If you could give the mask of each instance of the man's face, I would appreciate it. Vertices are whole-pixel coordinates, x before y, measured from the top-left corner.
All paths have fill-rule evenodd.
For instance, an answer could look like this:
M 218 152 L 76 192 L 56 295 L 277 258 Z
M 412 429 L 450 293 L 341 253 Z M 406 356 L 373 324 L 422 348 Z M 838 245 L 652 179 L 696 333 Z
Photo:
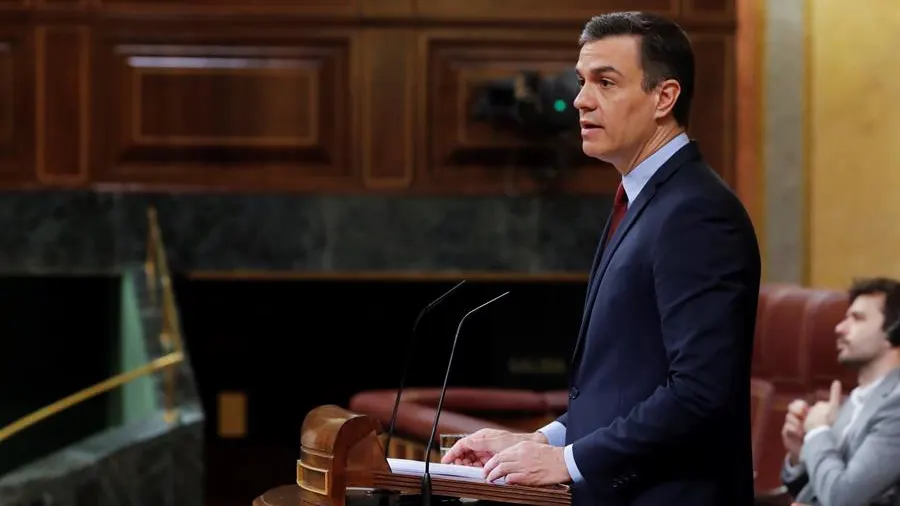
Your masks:
M 881 357 L 891 349 L 883 329 L 884 319 L 883 309 L 885 300 L 884 294 L 859 295 L 851 304 L 846 313 L 845 317 L 836 327 L 838 355 L 838 361 L 843 364 L 855 367 L 863 366 Z
M 629 157 L 652 135 L 656 126 L 656 113 L 659 96 L 656 90 L 645 92 L 642 86 L 644 75 L 641 65 L 640 48 L 640 38 L 636 36 L 614 36 L 583 44 L 575 70 L 584 84 L 574 101 L 574 105 L 580 112 L 582 143 L 584 154 L 612 163 L 621 162 L 622 157 Z

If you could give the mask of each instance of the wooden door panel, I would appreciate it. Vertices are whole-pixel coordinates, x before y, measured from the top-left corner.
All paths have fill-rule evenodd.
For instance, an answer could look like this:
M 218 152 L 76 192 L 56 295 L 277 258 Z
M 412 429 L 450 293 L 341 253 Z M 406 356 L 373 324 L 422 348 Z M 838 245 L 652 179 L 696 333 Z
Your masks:
M 484 20 L 516 21 L 521 20 L 562 21 L 572 21 L 584 24 L 590 17 L 605 12 L 641 10 L 673 17 L 677 16 L 679 11 L 679 0 L 558 0 L 551 2 L 543 0 L 502 0 L 480 1 L 438 0 L 418 0 L 417 12 L 421 17 L 431 18 L 475 21 Z M 573 36 L 577 39 L 577 33 Z
M 107 40 L 99 51 L 110 72 L 103 75 L 102 98 L 105 102 L 103 132 L 106 142 L 98 146 L 105 180 L 162 183 L 173 180 L 188 186 L 297 189 L 343 184 L 355 173 L 351 164 L 350 72 L 353 38 L 345 34 L 306 33 L 306 38 L 213 41 L 173 39 L 169 43 L 156 37 L 145 43 L 132 40 Z
M 32 181 L 34 174 L 33 158 L 34 142 L 34 76 L 30 69 L 33 58 L 33 39 L 25 28 L 0 25 L 0 185 L 20 184 Z
M 368 0 L 96 0 L 102 10 L 114 12 L 158 13 L 206 14 L 211 15 L 234 14 L 286 14 L 308 16 L 323 16 L 350 17 L 359 13 L 361 1 Z

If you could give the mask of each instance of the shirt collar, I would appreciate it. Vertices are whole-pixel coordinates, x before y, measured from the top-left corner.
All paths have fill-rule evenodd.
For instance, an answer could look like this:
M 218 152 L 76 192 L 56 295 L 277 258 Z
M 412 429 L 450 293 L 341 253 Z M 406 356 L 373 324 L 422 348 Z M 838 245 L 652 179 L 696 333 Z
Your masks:
M 669 141 L 659 149 L 641 162 L 622 178 L 622 183 L 627 196 L 629 203 L 634 202 L 643 188 L 649 180 L 661 166 L 673 156 L 676 152 L 689 143 L 690 139 L 686 133 L 681 133 Z
M 851 392 L 850 396 L 856 403 L 862 404 L 866 399 L 871 392 L 885 379 L 886 375 L 879 378 L 864 386 L 858 386 Z

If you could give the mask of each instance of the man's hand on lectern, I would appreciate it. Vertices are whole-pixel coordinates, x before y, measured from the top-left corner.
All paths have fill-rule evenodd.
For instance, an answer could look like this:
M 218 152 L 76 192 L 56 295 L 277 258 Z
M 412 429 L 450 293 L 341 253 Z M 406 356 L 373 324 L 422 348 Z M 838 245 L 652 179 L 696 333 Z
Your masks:
M 457 441 L 454 445 L 442 458 L 441 463 L 482 467 L 495 455 L 521 442 L 530 441 L 546 443 L 546 437 L 540 433 L 515 433 L 503 430 L 491 429 L 482 429 Z
M 508 484 L 530 485 L 535 486 L 558 484 L 570 482 L 571 478 L 566 465 L 563 447 L 555 447 L 533 441 L 524 441 L 498 453 L 485 464 L 484 471 L 487 481 L 493 481 L 500 478 L 505 478 Z

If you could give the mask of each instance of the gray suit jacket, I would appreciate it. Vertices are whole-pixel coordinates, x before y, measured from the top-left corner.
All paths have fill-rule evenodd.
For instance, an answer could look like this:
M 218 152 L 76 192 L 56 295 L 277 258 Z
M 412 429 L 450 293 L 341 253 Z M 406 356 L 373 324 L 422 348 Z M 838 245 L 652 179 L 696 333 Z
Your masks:
M 853 410 L 849 401 L 844 403 L 831 430 L 814 436 L 802 446 L 800 458 L 802 469 L 799 473 L 786 467 L 782 470 L 782 480 L 797 502 L 825 506 L 855 506 L 884 505 L 900 506 L 900 369 L 895 369 L 869 394 L 845 439 L 840 438 L 843 430 L 851 420 Z

